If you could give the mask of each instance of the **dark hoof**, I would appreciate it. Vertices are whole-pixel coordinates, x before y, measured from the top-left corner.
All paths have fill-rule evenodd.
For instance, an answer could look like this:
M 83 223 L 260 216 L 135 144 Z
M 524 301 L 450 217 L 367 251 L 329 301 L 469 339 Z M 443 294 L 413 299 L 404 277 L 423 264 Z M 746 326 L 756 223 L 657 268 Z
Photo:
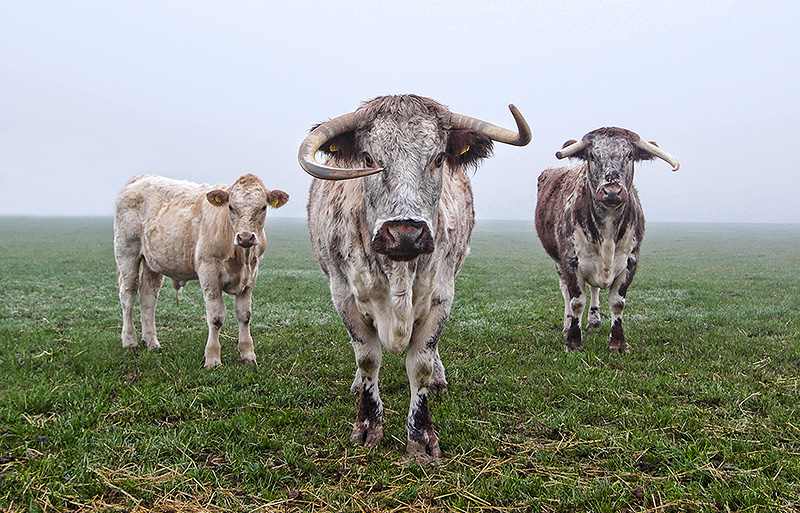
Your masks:
M 626 345 L 620 346 L 611 345 L 609 348 L 609 352 L 612 354 L 626 354 L 630 352 L 630 348 Z
M 438 394 L 442 393 L 447 391 L 448 387 L 448 383 L 445 381 L 440 382 L 433 382 L 428 386 L 429 391 Z
M 358 444 L 362 445 L 368 450 L 375 450 L 383 439 L 384 438 L 382 424 L 374 427 L 369 427 L 364 424 L 356 423 L 350 436 L 350 440 Z
M 404 466 L 417 465 L 421 467 L 430 467 L 440 464 L 442 455 L 437 439 L 426 445 L 426 444 L 409 440 L 407 444 L 407 455 L 403 458 L 402 462 Z

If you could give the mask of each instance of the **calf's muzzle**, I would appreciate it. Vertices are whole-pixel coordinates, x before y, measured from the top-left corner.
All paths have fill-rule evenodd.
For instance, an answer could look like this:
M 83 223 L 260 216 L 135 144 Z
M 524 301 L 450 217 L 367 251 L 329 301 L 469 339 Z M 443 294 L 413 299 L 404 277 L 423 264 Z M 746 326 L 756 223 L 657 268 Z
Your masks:
M 258 244 L 258 240 L 255 233 L 245 231 L 237 233 L 236 238 L 236 244 L 243 248 L 250 248 Z
M 371 241 L 371 248 L 377 253 L 385 255 L 394 261 L 410 261 L 422 254 L 427 254 L 432 252 L 434 248 L 434 242 L 428 224 L 422 221 L 406 220 L 394 220 L 385 222 Z

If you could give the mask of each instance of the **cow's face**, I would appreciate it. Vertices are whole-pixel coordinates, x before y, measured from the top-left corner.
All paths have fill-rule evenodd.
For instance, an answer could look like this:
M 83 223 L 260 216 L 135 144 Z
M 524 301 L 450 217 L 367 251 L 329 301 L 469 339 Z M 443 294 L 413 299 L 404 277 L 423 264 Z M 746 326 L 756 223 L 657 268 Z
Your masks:
M 618 128 L 602 128 L 589 133 L 583 139 L 587 144 L 584 150 L 572 156 L 586 161 L 588 183 L 596 203 L 597 208 L 601 210 L 620 209 L 628 202 L 629 192 L 633 186 L 634 172 L 634 162 L 641 160 L 648 160 L 654 158 L 654 156 L 638 148 L 636 144 L 639 138 L 636 134 L 627 130 Z M 564 146 L 565 148 L 576 141 L 568 141 Z
M 359 147 L 363 149 L 361 157 L 368 168 L 377 165 L 383 167 L 383 172 L 363 178 L 368 223 L 371 227 L 373 236 L 371 245 L 373 250 L 399 261 L 411 260 L 419 255 L 432 252 L 434 248 L 432 232 L 435 228 L 437 210 L 441 193 L 445 165 L 446 133 L 436 119 L 420 116 L 409 119 L 396 119 L 386 116 L 373 120 L 369 129 L 359 132 Z
M 475 165 L 491 153 L 492 141 L 487 135 L 473 130 L 451 129 L 450 124 L 450 112 L 447 108 L 429 99 L 408 97 L 384 97 L 365 104 L 357 112 L 361 119 L 356 130 L 342 134 L 332 140 L 321 150 L 335 159 L 338 165 L 369 168 L 381 167 L 382 171 L 362 178 L 367 221 L 372 233 L 371 249 L 396 261 L 410 261 L 420 255 L 433 252 L 438 209 L 445 176 L 465 166 Z
M 239 178 L 227 191 L 221 190 L 214 190 L 207 194 L 208 201 L 213 205 L 223 208 L 227 207 L 232 230 L 234 234 L 234 245 L 244 248 L 250 248 L 264 243 L 263 232 L 268 207 L 278 208 L 288 202 L 288 194 L 279 190 L 267 190 L 259 178 L 249 173 Z

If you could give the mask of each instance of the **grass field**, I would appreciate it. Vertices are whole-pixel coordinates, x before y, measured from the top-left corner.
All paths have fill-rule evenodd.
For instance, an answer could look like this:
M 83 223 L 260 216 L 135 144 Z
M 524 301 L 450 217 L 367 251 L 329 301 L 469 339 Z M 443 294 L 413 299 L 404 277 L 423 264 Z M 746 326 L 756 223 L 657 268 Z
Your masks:
M 49 219 L 0 218 L 0 508 L 4 511 L 532 511 L 555 512 L 602 511 L 800 511 L 800 225 L 649 225 L 637 276 L 629 293 L 625 319 L 631 353 L 612 357 L 607 350 L 608 324 L 585 338 L 583 354 L 565 354 L 560 330 L 563 305 L 553 265 L 540 247 L 531 222 L 478 222 L 470 256 L 456 283 L 456 302 L 439 346 L 451 389 L 431 401 L 444 458 L 435 468 L 402 467 L 408 392 L 403 357 L 386 356 L 381 374 L 387 437 L 377 452 L 367 452 L 348 441 L 357 401 L 348 391 L 356 367 L 345 332 L 332 307 L 326 281 L 313 258 L 303 220 L 269 219 L 269 243 L 254 296 L 253 332 L 259 365 L 238 365 L 232 302 L 224 329 L 223 366 L 211 371 L 202 369 L 206 327 L 198 282 L 189 283 L 177 304 L 167 280 L 157 312 L 161 352 L 122 350 L 110 219 Z

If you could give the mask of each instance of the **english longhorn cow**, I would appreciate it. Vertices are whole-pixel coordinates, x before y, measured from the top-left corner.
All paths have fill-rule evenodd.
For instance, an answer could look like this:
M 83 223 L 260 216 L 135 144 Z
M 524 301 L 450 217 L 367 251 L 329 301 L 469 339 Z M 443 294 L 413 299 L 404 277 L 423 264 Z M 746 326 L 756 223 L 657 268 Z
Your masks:
M 466 170 L 492 154 L 493 141 L 522 146 L 530 142 L 530 130 L 524 118 L 513 105 L 509 106 L 518 127 L 518 133 L 455 112 L 431 99 L 412 95 L 378 97 L 364 103 L 359 109 L 316 126 L 299 147 L 299 162 L 303 169 L 316 178 L 311 185 L 308 206 L 308 224 L 314 253 L 330 283 L 331 299 L 345 326 L 354 349 L 357 368 L 351 391 L 360 395 L 352 439 L 374 450 L 383 438 L 384 410 L 379 394 L 378 375 L 382 359 L 382 347 L 396 355 L 407 349 L 406 365 L 411 397 L 407 419 L 407 459 L 425 464 L 436 462 L 442 455 L 429 408 L 429 391 L 443 389 L 447 384 L 437 345 L 454 299 L 454 281 L 469 250 L 469 242 L 474 222 L 473 198 Z M 315 160 L 318 150 L 327 155 L 324 165 Z
M 628 347 L 622 327 L 622 318 L 626 294 L 636 271 L 646 222 L 634 184 L 634 162 L 661 158 L 678 170 L 680 164 L 673 156 L 628 130 L 611 127 L 590 131 L 579 141 L 569 140 L 556 155 L 559 159 L 570 157 L 584 161 L 573 166 L 547 169 L 539 176 L 535 224 L 538 235 L 547 253 L 555 262 L 565 306 L 563 328 L 567 335 L 566 351 L 582 351 L 582 317 L 586 303 L 586 286 L 591 294 L 587 329 L 600 327 L 599 289 L 609 289 L 609 304 L 611 315 L 610 352 L 626 351 Z
M 258 177 L 248 173 L 229 186 L 209 186 L 152 175 L 135 176 L 123 189 L 116 200 L 114 227 L 114 249 L 118 270 L 120 300 L 123 312 L 122 347 L 138 347 L 133 317 L 134 302 L 139 291 L 143 342 L 150 350 L 160 348 L 155 329 L 155 308 L 164 275 L 171 277 L 177 292 L 189 280 L 198 279 L 204 295 L 209 336 L 205 349 L 205 368 L 221 365 L 219 332 L 227 314 L 221 292 L 235 295 L 235 308 L 239 326 L 238 349 L 243 361 L 256 361 L 250 329 L 252 291 L 258 272 L 259 259 L 264 254 L 266 241 L 264 227 L 268 205 L 278 209 L 288 201 L 288 195 L 284 191 L 267 189 Z

